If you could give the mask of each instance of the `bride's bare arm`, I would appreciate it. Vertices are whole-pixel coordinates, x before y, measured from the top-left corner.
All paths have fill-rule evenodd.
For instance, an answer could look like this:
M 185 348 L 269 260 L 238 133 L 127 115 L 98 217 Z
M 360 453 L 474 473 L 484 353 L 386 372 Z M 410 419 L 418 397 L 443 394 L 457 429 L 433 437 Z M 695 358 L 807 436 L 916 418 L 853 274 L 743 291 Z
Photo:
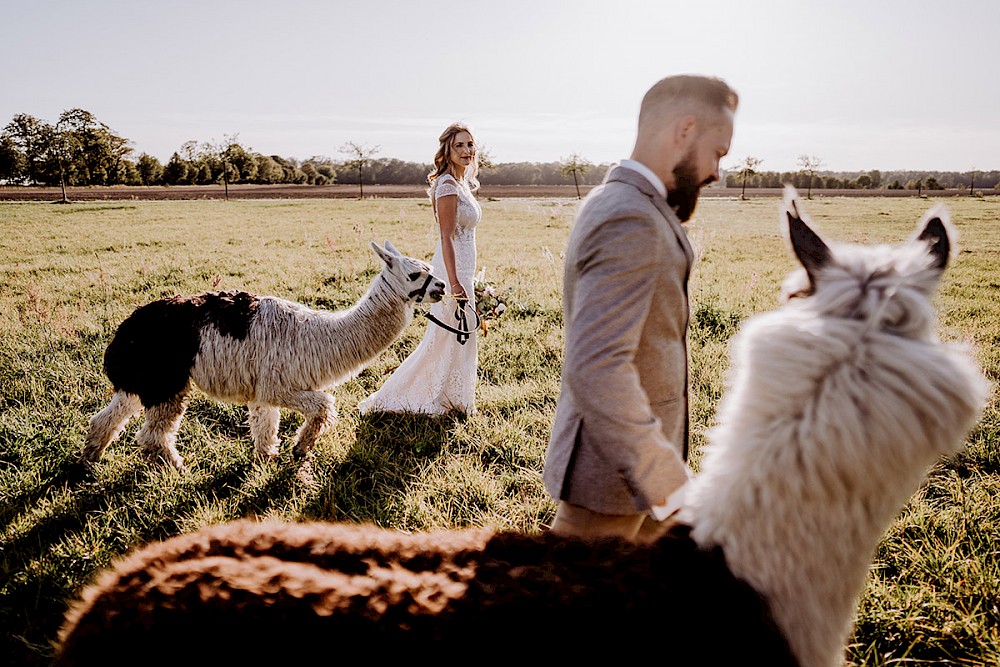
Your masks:
M 450 293 L 458 297 L 467 297 L 466 289 L 461 283 L 457 271 L 453 241 L 457 222 L 457 211 L 458 195 L 443 195 L 437 199 L 438 216 L 441 238 L 442 257 L 448 276 L 449 288 Z

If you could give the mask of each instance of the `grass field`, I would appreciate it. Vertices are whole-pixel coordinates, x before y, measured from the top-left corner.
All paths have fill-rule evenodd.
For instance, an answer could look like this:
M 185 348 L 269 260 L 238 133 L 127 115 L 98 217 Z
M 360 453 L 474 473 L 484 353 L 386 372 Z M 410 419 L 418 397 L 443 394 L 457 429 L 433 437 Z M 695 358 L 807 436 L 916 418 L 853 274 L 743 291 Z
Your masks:
M 296 413 L 283 414 L 281 460 L 267 464 L 253 462 L 244 406 L 219 405 L 196 392 L 180 431 L 179 448 L 191 471 L 186 475 L 148 465 L 133 444 L 135 421 L 92 471 L 76 464 L 89 417 L 105 405 L 111 390 L 102 371 L 102 354 L 117 325 L 137 306 L 158 297 L 217 289 L 240 289 L 298 300 L 314 307 L 340 309 L 358 300 L 380 266 L 368 243 L 388 239 L 404 253 L 429 258 L 436 240 L 429 207 L 423 199 L 124 201 L 56 205 L 34 202 L 0 202 L 0 636 L 0 661 L 13 665 L 46 665 L 67 602 L 102 568 L 137 545 L 243 516 L 369 522 L 406 531 L 477 525 L 534 532 L 545 530 L 555 509 L 541 482 L 541 468 L 558 390 L 562 353 L 561 302 L 562 254 L 577 203 L 576 199 L 482 197 L 484 216 L 478 231 L 479 265 L 510 306 L 480 340 L 479 414 L 455 418 L 360 416 L 355 408 L 417 344 L 428 321 L 418 316 L 394 345 L 359 376 L 334 390 L 341 421 L 318 445 L 311 482 L 298 477 L 288 443 L 301 420 Z M 1000 664 L 1000 427 L 995 396 L 964 452 L 935 466 L 926 485 L 909 501 L 878 547 L 845 660 L 854 665 Z M 722 390 L 729 339 L 748 315 L 775 307 L 780 282 L 794 264 L 778 228 L 778 198 L 705 198 L 687 229 L 699 258 L 692 279 L 692 464 L 695 469 Z M 971 343 L 991 380 L 1000 372 L 1000 313 L 996 306 L 1000 252 L 1000 197 L 948 197 L 962 250 L 946 274 L 938 297 L 942 337 Z M 820 232 L 835 240 L 894 243 L 908 237 L 932 200 L 920 198 L 817 197 L 805 203 Z

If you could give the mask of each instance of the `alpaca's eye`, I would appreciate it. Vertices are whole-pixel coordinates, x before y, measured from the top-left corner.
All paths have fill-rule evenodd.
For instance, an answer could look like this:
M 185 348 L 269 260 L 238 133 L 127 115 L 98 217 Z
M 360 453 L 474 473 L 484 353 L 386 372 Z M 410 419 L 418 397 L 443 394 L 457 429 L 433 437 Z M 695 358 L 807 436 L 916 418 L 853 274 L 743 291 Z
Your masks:
M 421 274 L 421 272 L 413 272 L 409 274 L 409 279 L 413 281 L 414 281 L 420 278 Z

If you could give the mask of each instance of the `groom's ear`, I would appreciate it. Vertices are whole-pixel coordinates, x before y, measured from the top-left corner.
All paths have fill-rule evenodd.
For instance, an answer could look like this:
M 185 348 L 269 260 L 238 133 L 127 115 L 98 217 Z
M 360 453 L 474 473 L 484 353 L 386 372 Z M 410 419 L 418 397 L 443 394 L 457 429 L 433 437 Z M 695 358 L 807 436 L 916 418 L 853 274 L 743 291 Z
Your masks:
M 697 126 L 697 118 L 692 114 L 687 114 L 674 121 L 673 137 L 676 145 L 683 148 L 688 146 L 693 140 L 696 134 Z

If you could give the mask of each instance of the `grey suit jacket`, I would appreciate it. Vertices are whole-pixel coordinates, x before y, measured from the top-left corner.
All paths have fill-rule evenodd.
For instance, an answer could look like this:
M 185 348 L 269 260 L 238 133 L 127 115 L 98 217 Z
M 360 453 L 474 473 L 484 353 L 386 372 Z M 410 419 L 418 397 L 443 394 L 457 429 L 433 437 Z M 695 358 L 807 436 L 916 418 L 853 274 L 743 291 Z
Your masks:
M 642 512 L 663 501 L 687 479 L 688 395 L 687 331 L 689 316 L 687 285 L 694 257 L 686 233 L 674 212 L 646 178 L 630 169 L 616 165 L 582 203 L 570 235 L 565 259 L 563 304 L 565 347 L 561 389 L 543 472 L 544 483 L 551 496 L 602 513 L 620 515 Z

